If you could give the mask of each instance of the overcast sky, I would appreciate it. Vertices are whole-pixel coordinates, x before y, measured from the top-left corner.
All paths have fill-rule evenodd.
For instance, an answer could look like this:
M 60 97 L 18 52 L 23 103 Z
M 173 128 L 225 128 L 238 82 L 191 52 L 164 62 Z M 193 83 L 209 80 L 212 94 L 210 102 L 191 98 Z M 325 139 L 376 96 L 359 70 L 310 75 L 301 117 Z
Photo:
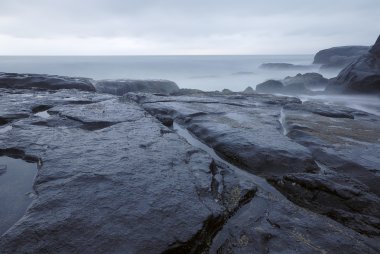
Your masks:
M 372 45 L 380 33 L 380 0 L 207 0 L 55 0 L 0 0 L 0 55 L 141 55 L 196 54 L 311 54 L 323 48 L 340 45 Z

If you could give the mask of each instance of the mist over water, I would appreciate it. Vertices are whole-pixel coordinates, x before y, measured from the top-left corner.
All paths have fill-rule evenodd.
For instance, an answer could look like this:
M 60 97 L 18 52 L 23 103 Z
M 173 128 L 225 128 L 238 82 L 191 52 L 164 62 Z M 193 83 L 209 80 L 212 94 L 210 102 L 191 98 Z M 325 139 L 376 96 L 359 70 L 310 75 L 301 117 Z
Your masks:
M 320 70 L 318 65 L 311 65 L 313 61 L 313 55 L 244 55 L 242 56 L 0 56 L 0 72 L 33 73 L 86 77 L 97 79 L 167 79 L 175 82 L 182 88 L 192 88 L 207 91 L 221 90 L 226 88 L 235 91 L 242 91 L 248 86 L 255 88 L 257 84 L 270 79 L 282 79 L 288 76 L 293 76 L 299 73 L 317 72 L 328 78 L 334 77 L 338 74 L 338 70 Z M 314 95 L 310 96 L 296 96 L 303 100 L 315 100 L 349 107 L 375 114 L 380 115 L 380 105 L 378 97 L 358 96 Z M 289 63 L 297 65 L 310 65 L 310 68 L 303 70 L 298 69 L 272 70 L 259 68 L 262 63 Z
M 259 66 L 264 63 L 289 63 L 299 65 L 310 65 L 313 60 L 313 55 L 248 55 L 244 56 L 0 56 L 0 72 L 35 73 L 87 77 L 97 79 L 116 79 L 120 78 L 127 79 L 166 79 L 174 81 L 182 88 L 189 88 L 200 89 L 206 91 L 221 90 L 225 88 L 235 91 L 242 91 L 248 86 L 255 88 L 256 85 L 269 79 L 282 79 L 288 76 L 293 76 L 298 73 L 313 72 L 319 72 L 319 66 L 313 66 L 307 70 L 268 70 L 260 69 Z M 337 72 L 323 72 L 324 77 L 331 77 L 336 76 Z

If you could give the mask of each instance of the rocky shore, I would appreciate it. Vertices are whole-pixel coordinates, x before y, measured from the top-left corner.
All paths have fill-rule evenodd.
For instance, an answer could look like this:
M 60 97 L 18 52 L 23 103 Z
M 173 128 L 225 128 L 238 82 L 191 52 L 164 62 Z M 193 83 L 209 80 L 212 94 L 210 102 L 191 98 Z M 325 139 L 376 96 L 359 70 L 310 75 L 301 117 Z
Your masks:
M 205 92 L 189 89 L 181 89 L 173 82 L 161 80 L 136 81 L 132 80 L 96 80 L 45 75 L 0 73 L 0 157 L 9 157 L 36 164 L 38 171 L 33 183 L 30 206 L 20 219 L 0 236 L 0 253 L 18 253 L 380 253 L 380 158 L 380 116 L 354 108 L 313 100 L 303 101 L 295 97 L 259 93 L 251 88 L 243 92 Z M 332 85 L 330 81 L 317 74 L 301 74 L 271 85 L 277 90 L 292 85 L 296 93 L 300 83 L 308 89 Z M 371 51 L 342 73 L 351 73 L 369 58 L 377 60 L 379 40 Z M 0 178 L 10 169 L 0 164 Z M 361 82 L 350 79 L 357 87 Z

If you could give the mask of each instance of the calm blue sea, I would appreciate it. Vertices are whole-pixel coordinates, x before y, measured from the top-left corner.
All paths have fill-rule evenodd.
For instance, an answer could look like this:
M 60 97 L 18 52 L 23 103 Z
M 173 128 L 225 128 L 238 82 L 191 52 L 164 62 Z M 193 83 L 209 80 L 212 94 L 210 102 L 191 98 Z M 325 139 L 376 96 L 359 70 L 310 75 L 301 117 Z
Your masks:
M 115 79 L 119 78 L 142 79 L 168 79 L 173 81 L 183 88 L 194 88 L 207 91 L 220 90 L 227 88 L 234 91 L 240 91 L 249 86 L 255 87 L 259 83 L 271 78 L 280 79 L 290 75 L 296 75 L 299 71 L 295 70 L 279 71 L 269 71 L 258 68 L 262 63 L 279 62 L 298 64 L 311 64 L 313 60 L 313 55 L 248 55 L 246 56 L 0 56 L 0 72 L 36 73 L 88 77 L 96 79 Z M 329 78 L 337 73 L 322 73 Z M 315 69 L 310 71 L 319 71 L 316 65 Z

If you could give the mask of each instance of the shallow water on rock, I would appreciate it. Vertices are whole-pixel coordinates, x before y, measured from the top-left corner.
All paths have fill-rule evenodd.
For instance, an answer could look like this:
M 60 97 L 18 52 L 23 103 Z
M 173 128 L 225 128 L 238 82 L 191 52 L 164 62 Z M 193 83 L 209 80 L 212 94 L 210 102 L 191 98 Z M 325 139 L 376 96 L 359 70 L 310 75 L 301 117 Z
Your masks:
M 33 195 L 33 185 L 37 170 L 37 165 L 34 163 L 29 163 L 19 159 L 14 159 L 3 155 L 0 159 L 0 168 L 2 169 L 0 173 L 0 235 L 3 234 L 22 217 L 30 204 L 31 204 Z

